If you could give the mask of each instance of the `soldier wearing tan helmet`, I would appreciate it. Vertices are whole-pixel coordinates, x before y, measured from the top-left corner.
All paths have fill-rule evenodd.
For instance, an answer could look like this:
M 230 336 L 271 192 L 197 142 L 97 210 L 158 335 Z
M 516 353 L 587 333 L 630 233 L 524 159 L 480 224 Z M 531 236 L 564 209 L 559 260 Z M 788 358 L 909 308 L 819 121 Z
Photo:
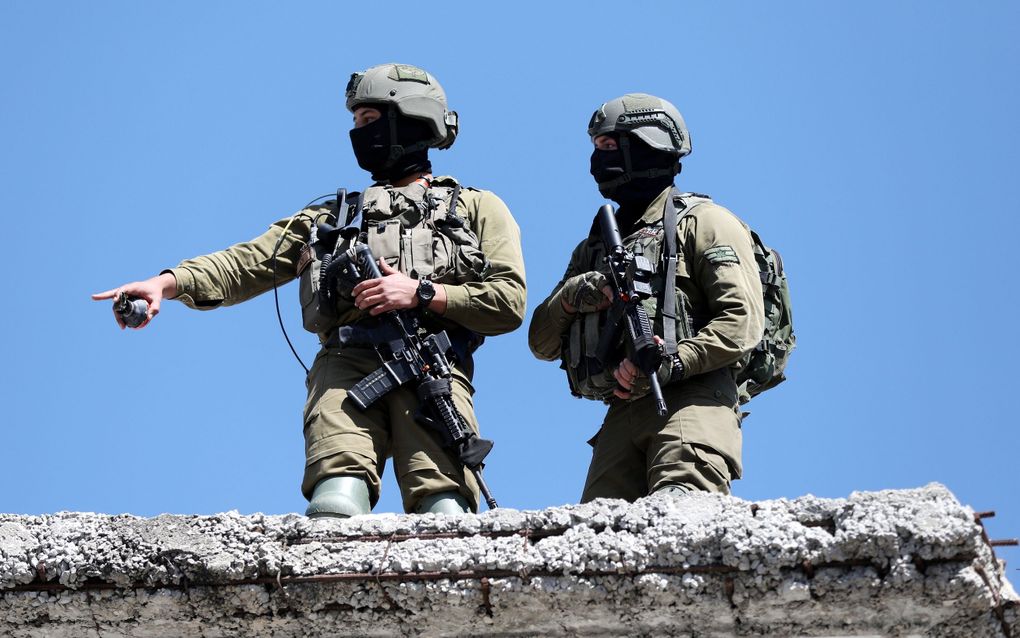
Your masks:
M 307 376 L 308 399 L 303 413 L 306 459 L 302 492 L 309 500 L 308 515 L 341 517 L 369 513 L 379 498 L 380 475 L 388 458 L 392 458 L 406 512 L 477 512 L 480 494 L 475 480 L 435 436 L 414 419 L 420 407 L 413 387 L 398 386 L 363 411 L 348 400 L 348 390 L 380 366 L 371 342 L 377 315 L 395 309 L 417 312 L 426 331 L 446 330 L 456 353 L 451 384 L 454 403 L 473 431 L 478 432 L 472 402 L 472 354 L 485 337 L 513 331 L 523 322 L 525 285 L 519 230 L 505 204 L 491 192 L 462 186 L 452 177 L 434 177 L 428 150 L 451 147 L 459 130 L 457 113 L 448 109 L 444 90 L 430 73 L 411 65 L 385 64 L 352 75 L 346 91 L 346 105 L 355 120 L 349 137 L 359 166 L 370 173 L 375 183 L 364 191 L 361 228 L 384 276 L 358 284 L 350 293 L 322 297 L 317 290 L 319 262 L 313 253 L 323 229 L 353 223 L 335 201 L 307 208 L 272 225 L 264 235 L 218 252 L 185 261 L 153 278 L 94 295 L 96 299 L 118 298 L 122 292 L 149 302 L 149 321 L 159 310 L 161 299 L 177 299 L 190 307 L 204 310 L 239 303 L 300 276 L 304 327 L 317 334 L 322 346 Z
M 615 214 L 626 249 L 647 258 L 653 266 L 652 295 L 643 302 L 664 355 L 657 375 L 667 407 L 665 415 L 659 415 L 649 389 L 649 380 L 627 357 L 623 341 L 602 361 L 596 349 L 611 299 L 603 242 L 596 229 L 574 249 L 566 272 L 549 297 L 536 308 L 530 325 L 529 344 L 536 358 L 563 361 L 573 394 L 609 404 L 603 425 L 592 441 L 594 452 L 581 501 L 604 497 L 633 500 L 654 492 L 685 493 L 694 490 L 728 493 L 731 481 L 741 476 L 741 436 L 736 369 L 762 338 L 764 319 L 761 286 L 749 229 L 737 217 L 705 196 L 677 191 L 672 183 L 681 170 L 680 160 L 691 152 L 690 135 L 678 110 L 665 100 L 646 94 L 629 94 L 603 104 L 591 117 L 588 133 L 594 145 L 590 168 L 601 193 L 619 204 Z

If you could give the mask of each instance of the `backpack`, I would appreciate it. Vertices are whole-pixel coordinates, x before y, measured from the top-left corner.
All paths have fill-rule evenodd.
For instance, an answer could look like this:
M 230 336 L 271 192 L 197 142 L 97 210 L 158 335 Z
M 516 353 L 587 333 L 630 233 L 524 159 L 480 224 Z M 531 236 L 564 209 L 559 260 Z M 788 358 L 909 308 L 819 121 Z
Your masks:
M 795 348 L 796 340 L 793 330 L 792 308 L 788 283 L 782 259 L 778 252 L 764 244 L 758 234 L 752 230 L 751 235 L 762 287 L 765 315 L 765 325 L 761 342 L 741 361 L 742 366 L 736 376 L 740 404 L 746 403 L 752 398 L 786 380 L 785 369 L 790 355 Z
M 740 368 L 735 376 L 739 402 L 745 404 L 760 393 L 772 388 L 786 380 L 785 367 L 796 342 L 792 322 L 792 310 L 788 283 L 780 253 L 764 244 L 756 232 L 748 228 L 751 236 L 757 265 L 763 290 L 764 318 L 763 338 L 754 349 L 740 360 Z M 675 235 L 666 232 L 664 244 L 666 262 L 670 271 L 677 251 Z M 677 215 L 672 197 L 667 202 L 664 212 L 664 227 L 676 227 Z M 664 322 L 667 354 L 675 352 L 675 337 Z M 672 307 L 672 289 L 667 285 L 664 290 L 663 304 L 667 307 Z M 692 194 L 707 199 L 709 197 Z

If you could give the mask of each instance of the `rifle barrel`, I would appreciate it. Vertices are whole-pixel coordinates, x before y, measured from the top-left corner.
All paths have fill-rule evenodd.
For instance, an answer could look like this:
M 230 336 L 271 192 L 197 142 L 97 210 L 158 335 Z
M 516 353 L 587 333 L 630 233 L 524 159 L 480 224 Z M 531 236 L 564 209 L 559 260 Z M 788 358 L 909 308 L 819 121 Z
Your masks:
M 607 204 L 600 207 L 597 214 L 598 222 L 602 232 L 602 237 L 608 253 L 612 253 L 621 248 L 623 243 L 613 209 L 611 205 Z

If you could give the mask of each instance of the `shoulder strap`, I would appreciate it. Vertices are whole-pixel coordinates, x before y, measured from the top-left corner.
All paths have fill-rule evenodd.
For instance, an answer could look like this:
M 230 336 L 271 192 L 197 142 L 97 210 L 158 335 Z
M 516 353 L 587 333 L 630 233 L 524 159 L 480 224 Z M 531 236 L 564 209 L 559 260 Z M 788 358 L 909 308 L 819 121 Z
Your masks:
M 448 215 L 455 216 L 459 196 L 461 189 L 461 185 L 458 183 L 456 183 L 453 188 L 450 198 L 450 202 L 448 206 Z
M 666 200 L 663 219 L 663 226 L 665 249 L 663 256 L 665 263 L 665 275 L 663 301 L 661 305 L 661 310 L 663 317 L 663 335 L 665 343 L 665 351 L 668 356 L 677 353 L 676 322 L 676 294 L 675 283 L 677 260 L 677 228 L 678 222 L 675 201 L 678 194 L 674 188 Z

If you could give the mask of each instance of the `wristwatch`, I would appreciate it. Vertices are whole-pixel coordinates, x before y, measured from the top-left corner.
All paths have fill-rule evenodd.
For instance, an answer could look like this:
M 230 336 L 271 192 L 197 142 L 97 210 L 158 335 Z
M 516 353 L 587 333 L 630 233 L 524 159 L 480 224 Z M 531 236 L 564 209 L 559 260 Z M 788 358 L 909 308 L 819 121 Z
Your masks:
M 417 286 L 416 295 L 419 301 L 419 307 L 423 308 L 427 308 L 429 304 L 434 298 L 436 293 L 433 283 L 427 278 L 419 279 L 418 288 Z

